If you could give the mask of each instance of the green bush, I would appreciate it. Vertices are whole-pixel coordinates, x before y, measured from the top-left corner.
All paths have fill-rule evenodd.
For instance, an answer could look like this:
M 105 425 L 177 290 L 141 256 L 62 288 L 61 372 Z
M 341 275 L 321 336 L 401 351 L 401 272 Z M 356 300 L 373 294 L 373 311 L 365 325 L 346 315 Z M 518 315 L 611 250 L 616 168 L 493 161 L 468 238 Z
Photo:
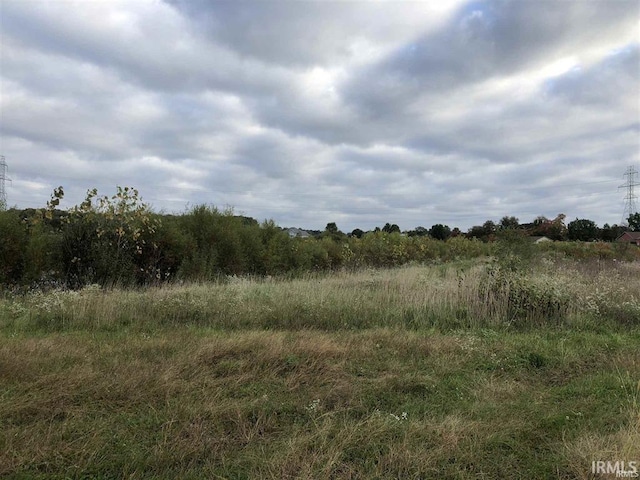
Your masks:
M 21 279 L 24 272 L 27 241 L 27 229 L 26 224 L 22 222 L 17 212 L 12 210 L 7 211 L 0 211 L 0 284 L 11 284 L 18 283 Z
M 61 254 L 62 250 L 62 236 L 48 225 L 41 224 L 31 226 L 25 250 L 25 267 L 23 275 L 22 282 L 26 284 L 36 284 L 44 282 L 52 282 L 54 285 L 60 282 L 64 268 Z

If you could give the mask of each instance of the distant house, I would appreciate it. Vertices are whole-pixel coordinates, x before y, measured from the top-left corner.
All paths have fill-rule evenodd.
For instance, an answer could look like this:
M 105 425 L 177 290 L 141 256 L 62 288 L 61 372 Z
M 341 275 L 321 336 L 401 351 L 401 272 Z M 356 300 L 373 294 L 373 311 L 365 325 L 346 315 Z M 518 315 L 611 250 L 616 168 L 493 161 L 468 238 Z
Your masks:
M 619 236 L 616 240 L 616 242 L 625 243 L 629 243 L 634 244 L 640 246 L 640 232 L 626 232 Z
M 286 230 L 290 238 L 307 238 L 310 236 L 308 232 L 304 230 L 296 228 L 290 228 Z
M 530 240 L 535 244 L 539 244 L 541 243 L 553 241 L 551 239 L 545 236 L 529 236 Z

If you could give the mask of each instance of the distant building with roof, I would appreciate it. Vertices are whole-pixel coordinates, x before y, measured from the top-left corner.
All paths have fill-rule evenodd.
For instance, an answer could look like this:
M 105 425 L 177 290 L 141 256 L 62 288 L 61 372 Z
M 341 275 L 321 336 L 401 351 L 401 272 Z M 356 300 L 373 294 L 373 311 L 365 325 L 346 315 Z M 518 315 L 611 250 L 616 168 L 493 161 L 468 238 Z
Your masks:
M 529 238 L 533 243 L 538 244 L 547 242 L 551 242 L 552 240 L 546 236 L 530 236 Z
M 629 243 L 634 244 L 640 246 L 640 232 L 625 232 L 616 239 L 616 242 L 623 243 Z
M 308 232 L 304 230 L 297 228 L 289 228 L 288 227 L 287 232 L 290 238 L 307 238 L 310 236 Z

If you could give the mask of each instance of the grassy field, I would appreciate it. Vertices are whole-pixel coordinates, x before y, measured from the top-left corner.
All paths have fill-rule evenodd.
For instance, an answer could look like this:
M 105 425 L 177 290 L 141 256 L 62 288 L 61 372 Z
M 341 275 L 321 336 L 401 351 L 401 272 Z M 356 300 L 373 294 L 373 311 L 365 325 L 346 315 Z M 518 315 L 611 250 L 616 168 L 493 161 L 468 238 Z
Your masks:
M 596 261 L 576 262 L 539 258 L 526 265 L 510 261 L 479 261 L 322 275 L 290 280 L 230 278 L 215 284 L 177 285 L 141 290 L 107 290 L 55 291 L 4 296 L 0 302 L 0 475 L 4 478 L 451 478 L 592 478 L 591 461 L 640 461 L 640 264 Z

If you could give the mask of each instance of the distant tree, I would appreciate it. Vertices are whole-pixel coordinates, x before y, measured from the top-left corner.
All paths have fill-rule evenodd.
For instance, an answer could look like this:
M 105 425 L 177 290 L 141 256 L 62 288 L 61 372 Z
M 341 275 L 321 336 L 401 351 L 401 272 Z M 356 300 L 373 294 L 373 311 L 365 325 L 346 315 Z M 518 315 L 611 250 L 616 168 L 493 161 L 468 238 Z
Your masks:
M 491 220 L 487 220 L 482 226 L 485 232 L 485 235 L 488 237 L 495 234 L 497 230 L 497 227 L 495 223 Z
M 569 240 L 588 241 L 592 241 L 597 239 L 599 235 L 599 230 L 595 222 L 587 219 L 576 219 L 567 225 L 567 231 Z
M 481 226 L 472 226 L 468 231 L 466 235 L 467 238 L 475 238 L 485 240 L 486 238 L 485 229 Z
M 330 238 L 336 242 L 339 242 L 345 238 L 345 234 L 339 230 L 335 222 L 329 222 L 325 228 L 325 231 L 321 234 L 321 238 L 326 238 L 326 237 Z
M 358 228 L 356 228 L 351 232 L 351 236 L 353 237 L 360 238 L 364 235 L 364 231 Z
M 494 221 L 488 220 L 481 226 L 474 226 L 466 233 L 467 238 L 476 238 L 486 242 L 494 239 L 497 231 L 497 227 Z
M 536 219 L 534 219 L 533 224 L 535 226 L 540 226 L 545 224 L 549 222 L 550 220 L 546 217 L 541 215 L 541 216 L 536 217 Z
M 448 239 L 451 235 L 451 230 L 448 226 L 441 224 L 436 224 L 431 227 L 429 231 L 429 235 L 435 239 L 444 240 Z
M 553 240 L 562 240 L 566 237 L 567 229 L 564 223 L 565 215 L 563 214 L 558 214 L 554 220 L 550 220 L 543 216 L 539 216 L 534 220 L 533 225 L 529 233 L 535 236 L 545 236 Z
M 428 231 L 425 227 L 419 226 L 412 230 L 407 232 L 408 236 L 413 237 L 417 236 L 420 237 L 428 235 Z
M 618 237 L 624 233 L 625 227 L 615 224 L 611 226 L 608 224 L 604 224 L 603 228 L 600 231 L 600 238 L 604 241 L 610 242 L 615 241 Z
M 382 229 L 383 232 L 390 233 L 400 233 L 400 229 L 398 225 L 396 224 L 392 224 L 386 223 L 384 227 Z
M 629 216 L 627 220 L 628 225 L 630 230 L 635 232 L 640 231 L 640 213 L 634 213 Z
M 327 224 L 325 228 L 325 232 L 333 234 L 333 233 L 337 233 L 340 231 L 339 230 L 335 222 L 331 222 Z
M 530 225 L 528 223 L 528 231 L 529 235 L 536 236 L 545 236 L 550 221 L 547 217 L 543 216 L 537 216 Z
M 255 219 L 251 217 L 243 216 L 239 216 L 236 218 L 239 218 L 244 226 L 255 226 L 255 227 L 259 226 L 259 222 Z
M 505 216 L 500 220 L 499 227 L 499 228 L 503 230 L 510 229 L 516 229 L 520 226 L 519 221 L 519 219 L 513 216 Z
M 462 234 L 461 230 L 457 227 L 454 227 L 451 232 L 451 237 L 457 237 L 461 235 L 463 235 Z

